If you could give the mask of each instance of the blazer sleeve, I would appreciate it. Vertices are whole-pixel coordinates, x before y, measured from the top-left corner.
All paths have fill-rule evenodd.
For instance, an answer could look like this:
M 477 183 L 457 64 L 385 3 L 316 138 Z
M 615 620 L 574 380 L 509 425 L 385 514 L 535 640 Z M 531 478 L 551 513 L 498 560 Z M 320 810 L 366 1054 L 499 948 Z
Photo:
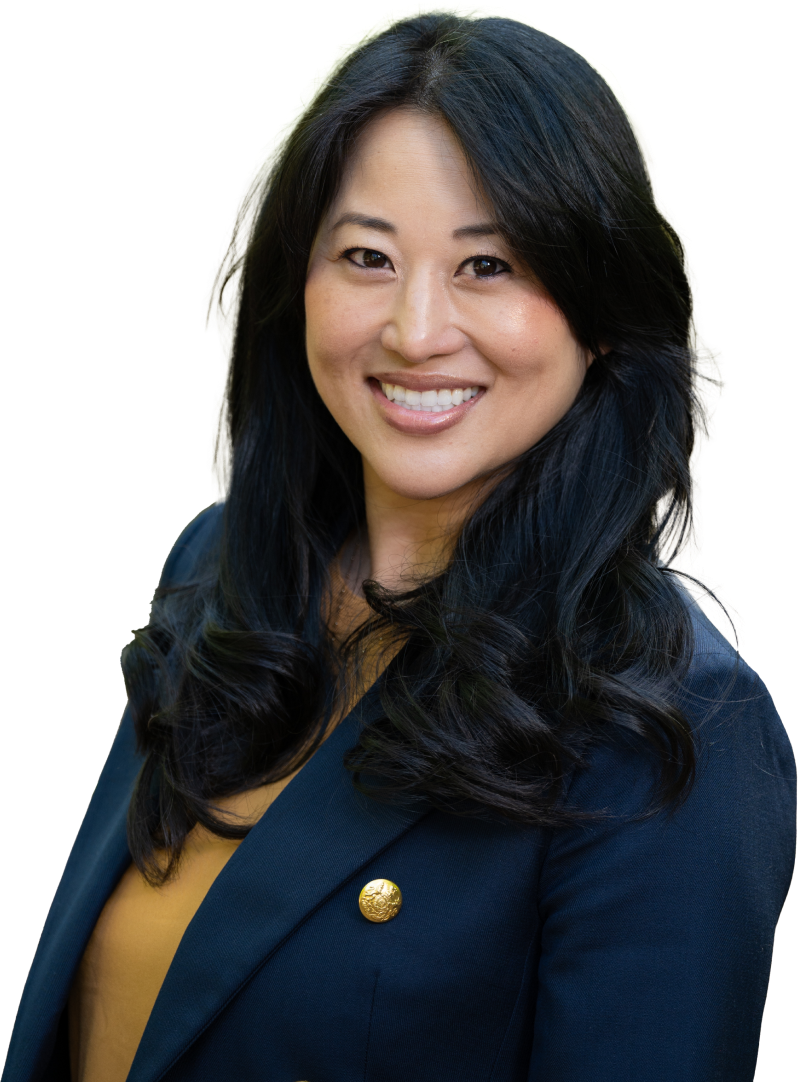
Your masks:
M 679 811 L 641 819 L 652 776 L 632 748 L 604 748 L 571 786 L 571 803 L 611 813 L 599 822 L 554 833 L 542 871 L 539 900 L 543 932 L 529 1082 L 749 1082 L 753 1079 L 775 927 L 790 882 L 795 849 L 795 767 L 790 744 L 770 698 L 758 677 L 735 656 L 720 636 L 703 633 L 688 681 L 686 708 L 700 739 L 700 762 L 696 785 Z

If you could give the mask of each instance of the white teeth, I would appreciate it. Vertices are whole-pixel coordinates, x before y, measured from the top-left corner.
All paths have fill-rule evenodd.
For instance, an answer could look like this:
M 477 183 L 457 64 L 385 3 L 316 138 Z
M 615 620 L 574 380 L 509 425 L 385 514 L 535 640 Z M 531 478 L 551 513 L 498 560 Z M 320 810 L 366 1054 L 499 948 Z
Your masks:
M 406 388 L 400 385 L 381 383 L 382 391 L 389 400 L 415 411 L 434 412 L 442 412 L 459 405 L 477 396 L 481 388 L 477 386 L 453 389 L 428 390 L 422 392 Z

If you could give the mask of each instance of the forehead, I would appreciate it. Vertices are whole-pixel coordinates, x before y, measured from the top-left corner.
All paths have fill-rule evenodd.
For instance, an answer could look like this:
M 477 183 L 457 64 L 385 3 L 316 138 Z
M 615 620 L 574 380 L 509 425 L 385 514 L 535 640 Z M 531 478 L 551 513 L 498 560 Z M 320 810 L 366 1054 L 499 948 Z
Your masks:
M 389 161 L 396 162 L 404 155 L 411 153 L 440 161 L 443 166 L 460 170 L 466 170 L 465 160 L 459 145 L 450 128 L 441 117 L 410 107 L 401 107 L 378 114 L 362 131 L 356 140 L 350 163 L 350 169 L 356 165 L 362 166 L 365 160 Z
M 374 118 L 359 134 L 355 141 L 345 165 L 342 186 L 352 186 L 365 183 L 374 184 L 389 176 L 393 179 L 416 176 L 441 179 L 445 176 L 449 182 L 457 185 L 472 183 L 465 156 L 452 131 L 442 119 L 425 114 L 415 109 L 401 108 L 388 111 Z
M 390 214 L 436 213 L 460 217 L 484 216 L 487 207 L 461 149 L 450 129 L 442 119 L 412 108 L 401 108 L 384 113 L 373 120 L 360 135 L 346 168 L 340 189 L 329 216 L 331 220 L 350 210 L 390 218 Z

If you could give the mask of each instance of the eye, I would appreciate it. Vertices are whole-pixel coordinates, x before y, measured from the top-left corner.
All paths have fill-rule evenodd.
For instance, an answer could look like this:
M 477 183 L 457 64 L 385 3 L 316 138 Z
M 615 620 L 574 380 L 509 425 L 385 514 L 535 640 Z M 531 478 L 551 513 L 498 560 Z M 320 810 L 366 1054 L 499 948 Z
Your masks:
M 344 248 L 338 255 L 338 259 L 344 259 L 364 271 L 385 271 L 391 265 L 388 256 L 371 248 Z M 497 259 L 495 255 L 471 255 L 469 259 L 463 261 L 462 266 L 466 266 L 470 263 L 474 263 L 474 275 L 469 277 L 482 278 L 497 278 L 504 274 L 513 274 L 513 267 L 505 260 Z M 352 258 L 360 253 L 360 260 Z
M 386 269 L 391 267 L 391 263 L 387 256 L 380 252 L 373 250 L 360 248 L 358 249 L 350 249 L 342 253 L 348 260 L 358 266 L 370 269 Z
M 503 261 L 495 257 L 479 256 L 467 261 L 466 266 L 469 264 L 473 267 L 473 275 L 477 277 L 484 278 L 495 277 L 510 270 L 509 265 Z

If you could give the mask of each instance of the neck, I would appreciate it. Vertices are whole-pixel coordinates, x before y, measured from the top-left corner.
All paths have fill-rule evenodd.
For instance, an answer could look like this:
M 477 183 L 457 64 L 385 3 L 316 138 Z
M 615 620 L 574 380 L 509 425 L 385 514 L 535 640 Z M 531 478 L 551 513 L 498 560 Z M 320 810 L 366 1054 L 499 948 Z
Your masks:
M 374 472 L 368 462 L 363 462 L 366 515 L 366 530 L 358 545 L 356 558 L 349 561 L 349 586 L 354 589 L 366 578 L 372 578 L 390 590 L 408 590 L 423 579 L 442 571 L 448 562 L 459 532 L 465 520 L 486 494 L 485 479 L 474 481 L 451 493 L 428 499 L 417 499 L 400 495 L 386 486 Z
M 363 558 L 364 550 L 368 555 L 368 545 L 364 545 L 363 531 L 356 529 L 350 532 L 342 547 L 340 557 L 338 557 L 338 570 L 349 591 L 359 597 L 365 598 L 360 583 L 370 577 L 367 569 L 368 559 Z

